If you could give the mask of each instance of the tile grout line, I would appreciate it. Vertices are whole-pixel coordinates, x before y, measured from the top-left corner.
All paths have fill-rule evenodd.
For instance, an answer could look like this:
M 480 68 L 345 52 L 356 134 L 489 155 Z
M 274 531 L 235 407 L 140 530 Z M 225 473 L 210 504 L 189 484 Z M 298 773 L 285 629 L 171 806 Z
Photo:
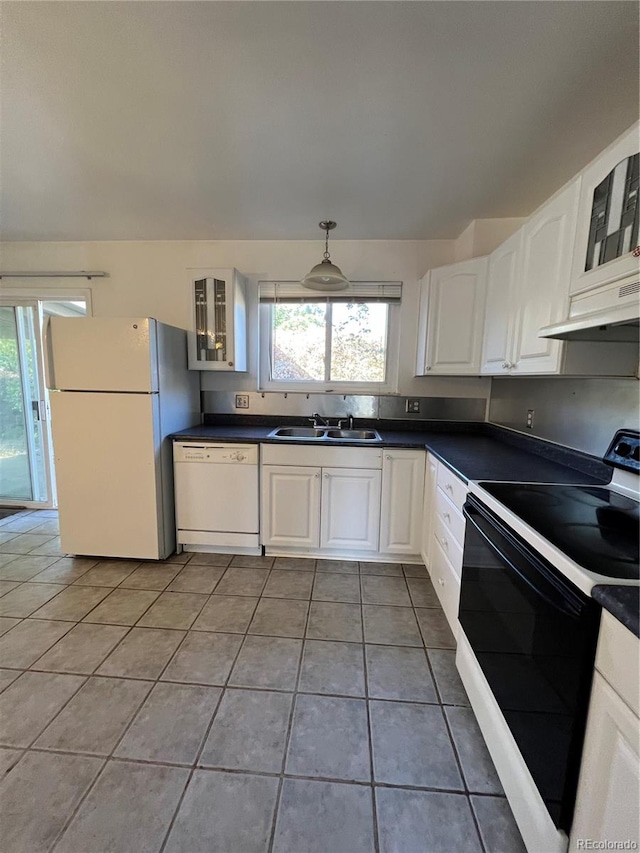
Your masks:
M 275 835 L 280 808 L 285 776 L 286 766 L 290 745 L 294 719 L 305 652 L 306 638 L 311 611 L 311 596 L 308 601 L 305 623 L 303 628 L 295 682 L 293 686 L 292 698 L 284 746 L 278 785 L 267 852 L 272 853 L 275 840 Z M 313 575 L 310 595 L 312 595 L 315 584 L 317 560 L 313 557 Z
M 221 688 L 214 712 L 207 726 L 202 739 L 191 766 L 183 789 L 179 798 L 162 842 L 157 853 L 163 853 L 192 779 L 199 763 L 208 738 L 226 691 L 229 679 L 244 643 L 244 638 L 239 645 L 236 653 Z M 182 646 L 188 635 L 188 631 L 180 644 L 158 677 L 156 683 L 158 683 L 162 675 L 175 655 Z M 215 585 L 224 577 L 224 573 Z M 245 640 L 247 635 L 245 632 Z
M 359 573 L 360 603 L 360 610 L 362 626 L 362 649 L 365 701 L 365 705 L 367 720 L 367 726 L 371 787 L 371 795 L 372 815 L 374 850 L 379 853 L 380 847 L 380 831 L 378 823 L 376 794 L 374 785 L 375 781 L 375 777 L 371 712 L 370 700 L 368 667 L 364 627 L 364 595 L 362 579 L 363 575 Z M 360 570 L 360 562 L 358 566 Z
M 159 682 L 160 678 L 173 656 L 172 654 L 170 659 L 155 680 L 149 681 L 151 685 L 131 717 L 128 723 L 105 760 L 103 766 L 69 818 L 56 838 L 50 850 L 53 851 L 54 846 L 57 845 L 79 811 L 82 805 L 96 785 L 98 780 L 103 774 L 110 761 L 115 760 L 114 753 L 126 735 L 152 691 Z M 187 777 L 180 797 L 165 837 L 161 846 L 160 850 L 162 850 L 184 797 L 189 783 L 193 774 L 193 766 Z M 216 707 L 209 725 L 210 727 L 217 712 L 224 690 L 221 690 Z M 188 634 L 188 628 L 176 651 L 181 647 Z M 130 634 L 129 630 L 122 639 Z M 104 658 L 103 663 L 111 653 L 111 652 Z M 130 630 L 135 627 L 131 625 Z M 204 740 L 201 746 L 203 748 Z
M 102 766 L 70 817 L 65 823 L 59 835 L 54 840 L 54 846 L 59 845 L 60 839 L 67 830 L 82 805 L 101 778 L 109 761 L 164 766 L 172 768 L 191 769 L 164 839 L 161 849 L 164 850 L 195 770 L 200 769 L 213 772 L 245 773 L 273 778 L 280 778 L 275 802 L 269 848 L 271 850 L 275 840 L 275 831 L 280 810 L 282 790 L 285 779 L 305 779 L 309 781 L 324 781 L 339 784 L 355 785 L 360 787 L 369 787 L 372 794 L 373 819 L 376 850 L 378 850 L 378 821 L 376 812 L 375 788 L 399 788 L 405 790 L 432 791 L 441 793 L 461 794 L 465 797 L 472 816 L 481 847 L 484 851 L 486 848 L 479 830 L 479 823 L 471 802 L 471 792 L 469 791 L 447 716 L 444 707 L 448 707 L 442 700 L 442 695 L 436 679 L 419 621 L 417 619 L 416 606 L 409 590 L 411 608 L 421 634 L 423 651 L 427 660 L 428 668 L 435 688 L 436 702 L 423 702 L 419 700 L 382 699 L 383 702 L 405 702 L 410 701 L 412 704 L 427 706 L 439 704 L 464 787 L 464 791 L 453 789 L 429 788 L 424 786 L 396 785 L 376 782 L 373 774 L 373 742 L 372 742 L 371 716 L 369 707 L 370 697 L 367 658 L 366 658 L 366 642 L 363 634 L 359 643 L 363 657 L 364 677 L 365 678 L 365 696 L 364 699 L 367 710 L 367 727 L 368 727 L 369 749 L 370 750 L 370 774 L 371 774 L 371 782 L 358 782 L 353 780 L 314 777 L 314 776 L 306 777 L 302 775 L 288 774 L 285 771 L 287 755 L 290 747 L 292 729 L 298 695 L 307 695 L 307 693 L 299 689 L 304 661 L 305 647 L 308 640 L 306 635 L 311 614 L 311 605 L 314 600 L 312 597 L 315 581 L 318 575 L 316 568 L 317 560 L 314 558 L 314 570 L 310 573 L 313 575 L 312 590 L 308 599 L 279 599 L 283 601 L 307 600 L 307 607 L 303 636 L 301 637 L 301 648 L 297 666 L 296 680 L 293 692 L 278 688 L 251 687 L 250 685 L 240 685 L 233 689 L 277 692 L 292 697 L 281 770 L 278 775 L 252 769 L 238 769 L 220 767 L 199 768 L 198 764 L 211 729 L 218 712 L 226 690 L 230 687 L 228 683 L 235 665 L 246 641 L 249 636 L 273 637 L 277 639 L 282 639 L 281 635 L 257 635 L 248 634 L 255 612 L 263 599 L 273 599 L 273 597 L 263 594 L 272 572 L 276 567 L 274 561 L 267 574 L 265 582 L 259 595 L 256 596 L 256 602 L 247 626 L 243 632 L 231 632 L 231 631 L 200 631 L 202 633 L 220 633 L 220 634 L 239 635 L 243 638 L 230 666 L 223 685 L 203 684 L 202 687 L 212 688 L 220 688 L 220 694 L 211 718 L 200 743 L 196 758 L 192 765 L 171 762 L 155 762 L 145 759 L 132 759 L 113 755 L 135 721 L 146 702 L 158 683 L 195 685 L 198 682 L 174 682 L 169 680 L 165 682 L 159 681 L 173 659 L 183 646 L 191 631 L 198 631 L 193 626 L 201 614 L 202 611 L 213 598 L 217 585 L 222 578 L 219 578 L 211 592 L 204 594 L 207 598 L 188 628 L 170 628 L 166 630 L 184 630 L 184 636 L 169 659 L 154 679 L 132 678 L 130 676 L 104 675 L 103 678 L 145 681 L 151 684 L 115 744 L 109 755 L 105 758 Z M 128 628 L 116 645 L 93 670 L 90 674 L 63 672 L 66 675 L 79 675 L 83 677 L 83 682 L 41 731 L 36 736 L 28 748 L 17 749 L 22 752 L 9 769 L 13 769 L 19 763 L 28 751 L 45 754 L 70 754 L 70 755 L 82 755 L 95 758 L 103 758 L 95 754 L 33 747 L 34 743 L 84 687 L 90 678 L 96 675 L 96 671 L 126 638 L 134 628 L 138 626 L 137 622 L 134 625 L 118 626 Z M 47 620 L 47 621 L 69 621 L 71 626 L 61 638 L 59 638 L 47 649 L 25 671 L 18 668 L 5 667 L 23 674 L 27 671 L 56 673 L 55 670 L 36 670 L 37 662 L 59 642 L 66 638 L 77 624 L 97 624 L 106 626 L 113 623 L 83 623 L 82 621 L 71 622 L 71 620 Z M 359 608 L 364 631 L 364 619 L 363 620 L 364 603 L 362 594 L 362 575 L 358 571 L 359 585 L 361 589 Z M 343 694 L 315 694 L 311 692 L 308 695 L 332 696 L 337 698 L 358 698 L 350 695 L 348 696 Z M 342 577 L 353 577 L 353 573 L 319 573 L 325 576 L 333 574 Z M 396 644 L 378 643 L 372 644 L 384 648 L 398 647 Z M 30 616 L 19 618 L 15 627 L 30 617 L 36 621 L 37 617 Z M 189 563 L 183 563 L 169 585 Z M 497 797 L 504 799 L 499 794 L 477 794 L 478 796 Z M 140 626 L 144 630 L 158 629 L 157 626 Z M 24 582 L 17 582 L 22 585 L 29 582 L 37 582 L 37 575 L 34 578 Z M 407 589 L 409 588 L 406 575 L 402 575 Z M 354 602 L 326 602 L 327 603 L 353 604 Z M 157 597 L 145 611 L 145 614 L 152 607 Z M 351 641 L 336 641 L 349 643 L 350 645 L 357 645 Z M 222 568 L 218 567 L 201 566 L 202 568 Z M 166 590 L 156 590 L 160 595 Z M 434 647 L 436 651 L 446 647 Z M 238 565 L 236 568 L 246 568 Z M 138 618 L 142 619 L 144 614 Z M 112 591 L 120 586 L 111 589 Z M 398 605 L 388 605 L 398 607 Z M 416 648 L 412 646 L 406 648 Z M 68 588 L 70 584 L 65 585 Z M 54 598 L 62 592 L 62 590 Z M 126 578 L 121 583 L 126 581 Z

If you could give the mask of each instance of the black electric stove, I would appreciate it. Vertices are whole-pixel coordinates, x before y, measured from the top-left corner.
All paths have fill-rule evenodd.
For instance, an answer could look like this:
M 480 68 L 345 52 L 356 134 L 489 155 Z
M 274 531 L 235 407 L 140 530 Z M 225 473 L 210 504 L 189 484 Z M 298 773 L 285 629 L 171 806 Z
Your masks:
M 477 485 L 502 506 L 576 564 L 597 583 L 606 583 L 608 579 L 621 583 L 640 583 L 640 504 L 638 500 L 638 487 L 640 471 L 640 432 L 633 430 L 621 430 L 616 433 L 602 461 L 614 467 L 614 476 L 609 486 L 494 482 L 482 482 Z
M 513 776 L 503 780 L 508 797 L 523 797 L 519 780 L 523 760 L 554 825 L 568 834 L 571 826 L 593 671 L 601 609 L 590 593 L 594 585 L 605 583 L 640 586 L 639 560 L 640 506 L 637 498 L 640 467 L 640 432 L 622 429 L 616 435 L 603 459 L 615 469 L 609 486 L 491 482 L 472 483 L 464 509 L 466 524 L 462 568 L 457 661 L 469 675 L 465 682 L 473 709 L 486 724 L 483 730 L 490 752 L 512 768 Z M 534 801 L 521 806 L 546 840 L 535 849 L 561 849 L 548 842 L 552 831 Z M 482 684 L 486 684 L 500 713 L 491 718 Z M 507 727 L 516 746 L 509 746 L 503 735 Z
M 640 526 L 640 504 L 636 500 L 605 487 L 570 485 L 483 483 L 482 488 L 570 558 L 588 571 L 616 579 L 639 579 L 640 546 L 638 537 Z

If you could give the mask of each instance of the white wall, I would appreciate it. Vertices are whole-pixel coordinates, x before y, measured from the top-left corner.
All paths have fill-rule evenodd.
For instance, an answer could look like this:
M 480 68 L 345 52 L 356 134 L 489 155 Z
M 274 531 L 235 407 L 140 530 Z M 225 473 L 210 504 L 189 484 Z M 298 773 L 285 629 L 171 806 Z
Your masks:
M 490 254 L 526 222 L 526 218 L 501 218 L 498 219 L 473 220 L 458 237 L 454 244 L 454 261 L 462 261 Z
M 105 270 L 110 277 L 81 283 L 91 287 L 94 314 L 105 316 L 152 316 L 164 322 L 187 328 L 190 316 L 189 290 L 185 270 L 190 267 L 235 267 L 249 279 L 250 351 L 250 373 L 219 376 L 202 373 L 202 388 L 213 390 L 255 390 L 257 386 L 257 281 L 262 280 L 297 280 L 321 258 L 321 240 L 308 241 L 203 241 L 20 243 L 1 244 L 0 269 L 19 271 L 56 270 Z M 401 313 L 401 342 L 399 384 L 399 393 L 420 396 L 452 396 L 489 397 L 490 380 L 470 378 L 417 378 L 413 376 L 418 316 L 418 281 L 427 270 L 453 261 L 454 241 L 334 241 L 330 243 L 331 255 L 347 276 L 355 280 L 400 280 L 404 283 Z M 3 279 L 1 286 L 22 289 L 26 295 L 38 280 Z M 60 280 L 61 284 L 80 284 L 81 280 Z

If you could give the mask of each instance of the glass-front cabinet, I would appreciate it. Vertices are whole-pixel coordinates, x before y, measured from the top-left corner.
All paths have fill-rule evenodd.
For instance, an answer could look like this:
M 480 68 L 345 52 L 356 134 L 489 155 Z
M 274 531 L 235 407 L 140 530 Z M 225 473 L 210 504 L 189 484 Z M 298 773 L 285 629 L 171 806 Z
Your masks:
M 189 368 L 199 370 L 247 371 L 246 307 L 245 300 L 246 281 L 235 269 L 194 269 L 189 271 L 190 294 L 192 309 L 192 326 L 189 336 Z
M 570 290 L 572 294 L 591 289 L 598 286 L 618 284 L 622 287 L 637 287 L 640 210 L 639 192 L 640 184 L 639 128 L 636 124 L 598 157 L 583 173 Z M 626 295 L 624 289 L 620 296 Z

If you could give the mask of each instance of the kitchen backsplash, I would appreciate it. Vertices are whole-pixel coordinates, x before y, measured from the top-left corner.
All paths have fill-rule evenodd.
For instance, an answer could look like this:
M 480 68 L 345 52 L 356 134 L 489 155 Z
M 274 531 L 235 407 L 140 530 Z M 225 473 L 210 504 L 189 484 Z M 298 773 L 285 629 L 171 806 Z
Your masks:
M 485 421 L 487 401 L 484 397 L 474 398 L 422 397 L 318 394 L 271 392 L 240 392 L 202 391 L 202 411 L 206 414 L 309 416 L 315 412 L 327 417 L 343 417 L 351 415 L 357 418 L 374 418 L 412 420 L 442 420 Z M 419 413 L 406 413 L 406 400 L 418 401 Z M 236 396 L 247 399 L 248 407 L 236 407 Z
M 639 429 L 639 383 L 636 379 L 500 378 L 493 380 L 489 411 L 489 421 L 521 431 L 526 434 L 550 440 L 600 457 L 604 454 L 615 431 L 621 428 Z M 533 410 L 533 429 L 525 428 L 528 410 Z

